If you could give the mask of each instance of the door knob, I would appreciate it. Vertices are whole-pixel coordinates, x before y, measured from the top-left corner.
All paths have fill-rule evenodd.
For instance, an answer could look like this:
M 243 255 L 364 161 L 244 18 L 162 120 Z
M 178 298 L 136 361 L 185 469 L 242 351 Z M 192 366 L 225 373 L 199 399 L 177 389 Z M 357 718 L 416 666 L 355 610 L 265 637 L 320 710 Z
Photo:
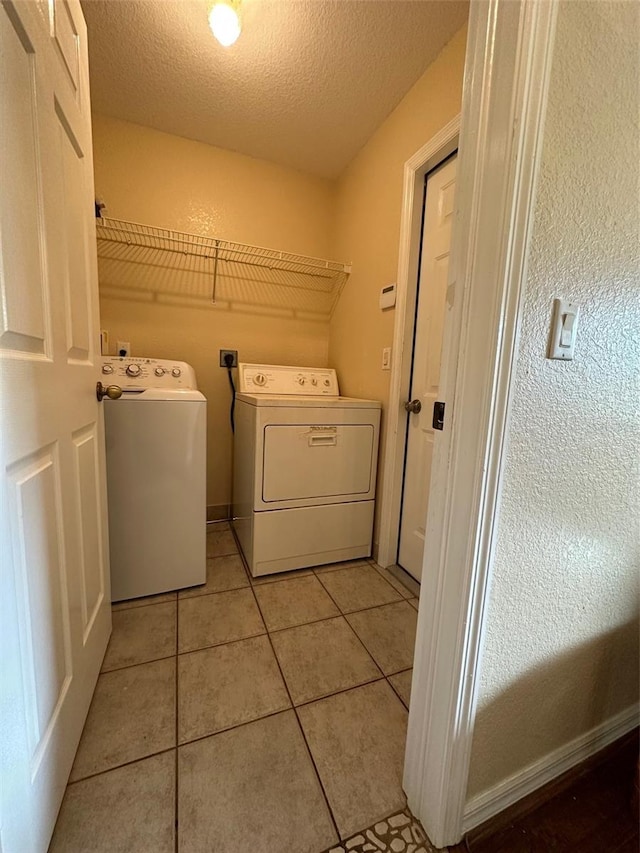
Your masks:
M 122 389 L 116 385 L 103 386 L 99 380 L 96 385 L 96 395 L 99 402 L 101 402 L 105 396 L 113 400 L 120 398 L 122 395 Z
M 421 401 L 419 399 L 415 399 L 404 403 L 404 407 L 407 412 L 414 413 L 416 414 L 420 412 L 422 407 Z

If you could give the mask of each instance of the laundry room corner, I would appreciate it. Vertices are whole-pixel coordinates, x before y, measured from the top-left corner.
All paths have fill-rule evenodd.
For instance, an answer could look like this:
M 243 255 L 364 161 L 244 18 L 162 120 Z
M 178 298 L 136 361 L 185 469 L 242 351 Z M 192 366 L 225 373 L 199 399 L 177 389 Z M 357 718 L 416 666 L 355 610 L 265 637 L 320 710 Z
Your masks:
M 208 145 L 101 115 L 92 116 L 96 194 L 106 206 L 102 214 L 115 219 L 211 237 L 234 240 L 315 257 L 331 257 L 331 230 L 334 182 Z M 195 368 L 199 387 L 208 399 L 207 450 L 207 501 L 209 517 L 227 517 L 231 500 L 232 433 L 229 424 L 230 394 L 226 371 L 219 366 L 219 349 L 236 349 L 242 361 L 294 364 L 322 367 L 328 366 L 328 316 L 292 309 L 290 305 L 265 304 L 265 284 L 248 291 L 246 283 L 238 301 L 194 299 L 175 271 L 154 267 L 158 290 L 145 291 L 141 283 L 145 272 L 143 265 L 106 266 L 99 256 L 101 326 L 109 332 L 111 355 L 120 339 L 131 343 L 131 355 L 186 361 Z

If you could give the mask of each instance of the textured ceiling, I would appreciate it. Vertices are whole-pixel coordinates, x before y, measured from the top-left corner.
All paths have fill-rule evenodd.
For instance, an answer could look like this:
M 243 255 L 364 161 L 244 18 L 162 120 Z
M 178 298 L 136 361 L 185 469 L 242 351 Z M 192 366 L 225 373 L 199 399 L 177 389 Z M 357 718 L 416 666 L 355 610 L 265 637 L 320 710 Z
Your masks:
M 83 7 L 88 27 L 93 110 L 326 177 L 337 177 L 467 18 L 468 3 L 453 0 L 242 0 L 243 33 L 233 47 L 223 49 L 209 32 L 207 16 L 210 5 L 206 0 L 84 0 Z

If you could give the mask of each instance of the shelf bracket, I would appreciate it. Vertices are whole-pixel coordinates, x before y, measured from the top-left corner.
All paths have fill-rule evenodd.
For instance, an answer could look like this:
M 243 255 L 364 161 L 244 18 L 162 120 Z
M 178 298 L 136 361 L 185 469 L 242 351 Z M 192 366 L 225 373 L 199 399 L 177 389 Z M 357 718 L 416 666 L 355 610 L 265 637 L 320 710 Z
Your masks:
M 214 305 L 216 302 L 217 272 L 218 272 L 219 246 L 219 240 L 216 239 L 215 241 L 214 257 L 213 278 L 212 296 L 211 300 Z

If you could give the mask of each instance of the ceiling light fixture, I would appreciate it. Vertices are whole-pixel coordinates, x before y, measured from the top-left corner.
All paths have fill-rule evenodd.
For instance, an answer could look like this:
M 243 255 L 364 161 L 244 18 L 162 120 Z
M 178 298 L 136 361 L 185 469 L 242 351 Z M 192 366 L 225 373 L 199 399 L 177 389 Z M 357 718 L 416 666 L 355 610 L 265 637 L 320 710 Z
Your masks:
M 209 15 L 209 24 L 213 34 L 222 46 L 228 47 L 235 43 L 239 36 L 241 31 L 240 20 L 238 12 L 239 3 L 227 2 L 216 2 Z

